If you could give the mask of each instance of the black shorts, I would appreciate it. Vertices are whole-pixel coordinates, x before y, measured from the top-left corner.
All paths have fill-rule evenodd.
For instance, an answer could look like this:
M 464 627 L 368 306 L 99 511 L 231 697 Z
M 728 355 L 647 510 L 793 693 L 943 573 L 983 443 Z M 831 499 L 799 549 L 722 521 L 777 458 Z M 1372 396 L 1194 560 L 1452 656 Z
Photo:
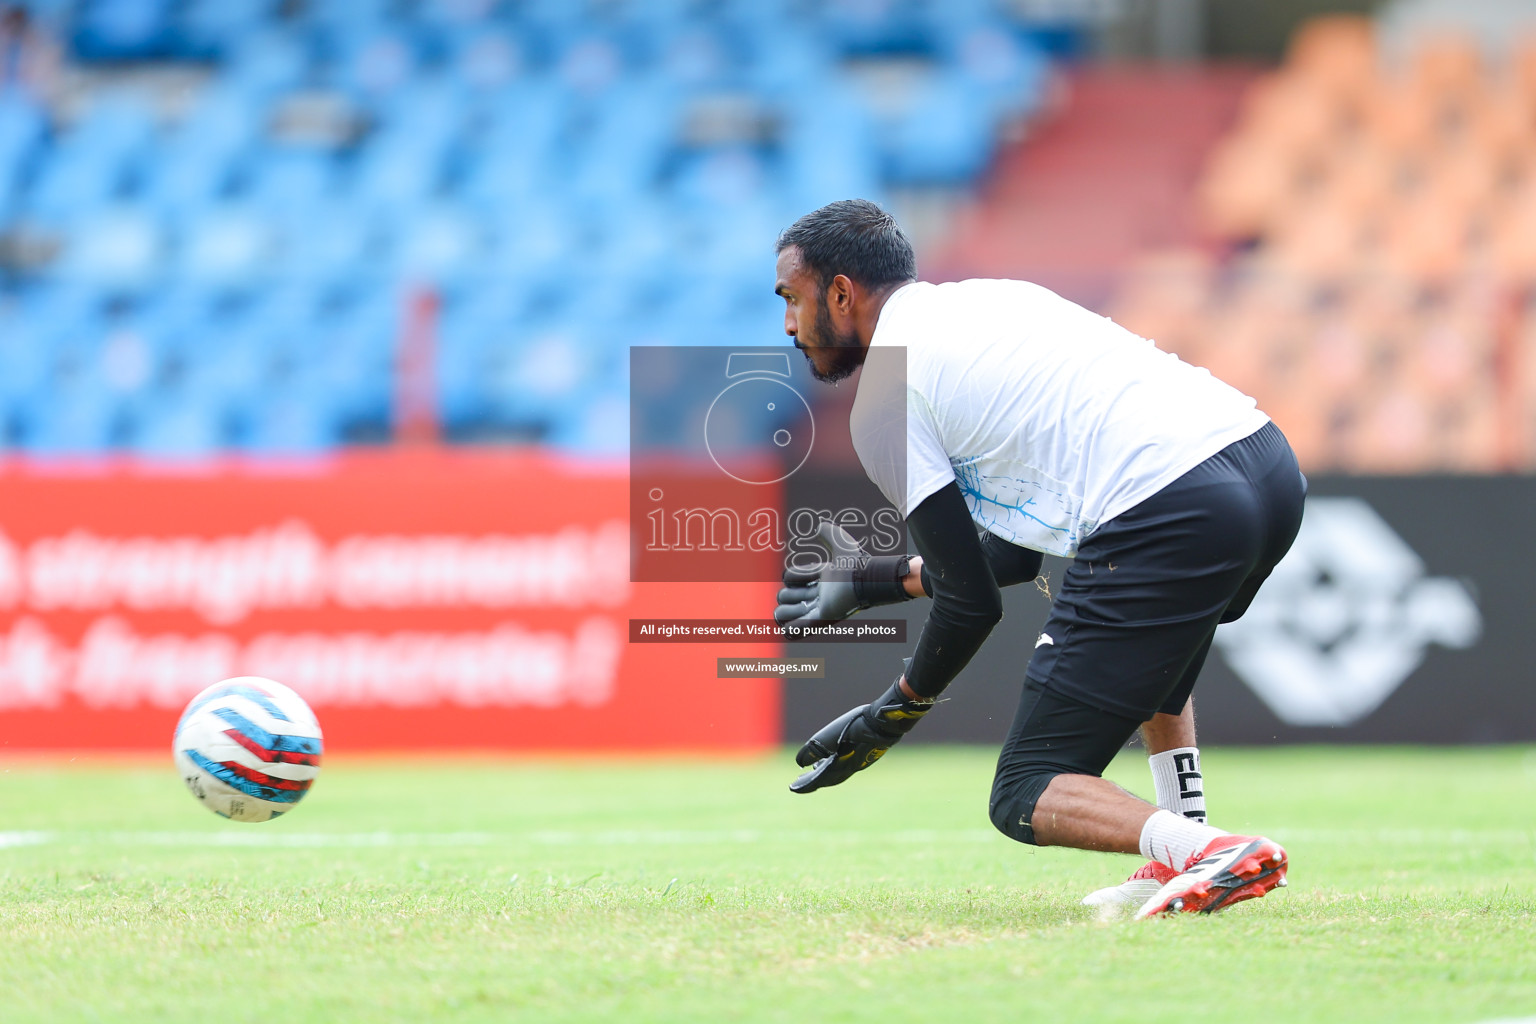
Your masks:
M 1246 611 L 1258 589 L 1293 543 L 1301 521 L 1306 482 L 1282 433 L 1272 422 L 1249 437 L 1235 442 L 1131 509 L 1102 525 L 1086 538 L 1056 589 L 1054 603 L 1027 669 L 1027 678 L 1040 687 L 1122 717 L 1145 721 L 1157 712 L 1179 713 L 1206 658 L 1217 624 L 1237 619 Z

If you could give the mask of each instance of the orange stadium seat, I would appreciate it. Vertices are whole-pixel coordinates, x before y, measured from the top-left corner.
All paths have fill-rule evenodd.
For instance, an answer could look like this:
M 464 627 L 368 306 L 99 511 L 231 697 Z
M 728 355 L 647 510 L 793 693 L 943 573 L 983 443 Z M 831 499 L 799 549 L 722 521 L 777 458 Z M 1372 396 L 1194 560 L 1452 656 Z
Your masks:
M 1376 73 L 1377 55 L 1374 26 L 1369 18 L 1353 15 L 1333 15 L 1311 19 L 1296 32 L 1287 51 L 1286 64 L 1288 68 L 1327 86 L 1338 96 L 1348 96 L 1367 87 Z
M 1441 154 L 1424 169 L 1424 177 L 1420 184 L 1422 196 L 1426 201 L 1439 207 L 1446 216 L 1468 223 L 1487 206 L 1507 191 L 1515 175 L 1510 159 L 1478 143 Z
M 1363 130 L 1388 150 L 1398 154 L 1420 154 L 1431 151 L 1444 142 L 1439 113 L 1440 105 L 1434 98 L 1390 80 L 1378 80 L 1365 98 L 1362 108 Z
M 1273 388 L 1276 383 L 1272 370 L 1273 324 L 1250 310 L 1235 306 L 1222 310 L 1213 317 L 1209 331 L 1210 341 L 1198 363 L 1224 381 L 1249 394 L 1257 396 L 1268 387 Z
M 1485 318 L 1448 312 L 1432 319 L 1404 353 L 1404 374 L 1415 392 L 1434 402 L 1452 401 L 1459 396 L 1489 392 L 1493 389 L 1493 354 L 1495 343 L 1492 324 Z
M 1458 95 L 1477 99 L 1482 92 L 1486 78 L 1481 47 L 1475 38 L 1460 32 L 1448 31 L 1435 34 L 1421 40 L 1413 47 L 1409 60 L 1407 77 L 1411 83 L 1432 95 Z
M 1536 141 L 1536 94 L 1526 97 L 1513 88 L 1507 87 L 1491 94 L 1473 112 L 1470 135 L 1473 147 L 1487 155 L 1503 173 L 1516 169 L 1529 161 L 1531 147 Z
M 1398 156 L 1367 137 L 1358 137 L 1332 150 L 1324 177 L 1316 186 L 1319 197 L 1341 209 L 1352 209 L 1364 213 L 1378 211 L 1398 194 L 1404 174 L 1403 160 Z
M 1318 83 L 1299 75 L 1280 74 L 1255 84 L 1245 102 L 1244 121 L 1246 129 L 1300 159 L 1330 144 L 1348 123 L 1348 112 L 1339 99 Z
M 1342 468 L 1352 472 L 1377 473 L 1409 473 L 1423 470 L 1433 444 L 1433 418 L 1427 404 L 1405 389 L 1393 388 L 1382 393 L 1363 406 L 1358 424 L 1347 450 L 1343 453 Z
M 1299 203 L 1285 216 L 1277 218 L 1281 223 L 1272 236 L 1273 252 L 1278 265 L 1285 271 L 1314 279 L 1346 276 L 1358 270 L 1368 250 L 1372 233 L 1372 221 L 1347 205 L 1328 202 Z
M 1327 413 L 1318 403 L 1306 396 L 1276 395 L 1261 400 L 1259 406 L 1283 431 L 1296 454 L 1303 471 L 1314 472 L 1328 468 L 1332 465 L 1333 453 L 1330 445 Z
M 1295 172 L 1290 154 L 1264 140 L 1239 135 L 1222 143 L 1213 154 L 1198 188 L 1197 201 L 1203 227 L 1216 236 L 1226 238 L 1253 238 L 1262 235 L 1272 222 L 1278 205 L 1294 192 Z
M 1311 392 L 1321 402 L 1331 406 L 1359 394 L 1368 383 L 1372 367 L 1370 338 L 1349 315 L 1335 315 L 1318 320 L 1307 350 L 1307 372 Z
M 1424 284 L 1442 285 L 1457 275 L 1465 265 L 1468 253 L 1468 221 L 1447 205 L 1427 195 L 1404 206 L 1384 220 L 1375 261 L 1384 273 L 1402 276 Z
M 1188 362 L 1199 364 L 1203 345 L 1206 310 L 1211 298 L 1213 269 L 1211 257 L 1199 250 L 1185 249 L 1167 251 L 1144 258 L 1131 270 L 1110 314 L 1117 322 L 1140 335 L 1155 341 L 1161 349 L 1177 354 Z
M 1435 468 L 1457 473 L 1490 473 L 1503 471 L 1509 468 L 1504 455 L 1498 412 L 1498 402 L 1490 392 L 1464 395 L 1440 408 L 1438 425 L 1440 433 L 1435 450 Z
M 1536 464 L 1536 305 L 1529 316 L 1516 358 L 1499 355 L 1500 310 L 1513 293 L 1536 288 L 1536 34 L 1520 45 L 1511 61 L 1494 67 L 1471 38 L 1454 32 L 1425 37 L 1393 68 L 1381 67 L 1371 20 L 1343 15 L 1313 19 L 1295 34 L 1283 68 L 1251 87 L 1235 130 L 1211 152 L 1196 192 L 1204 228 L 1224 239 L 1258 243 L 1226 277 L 1202 268 L 1199 287 L 1180 290 L 1145 264 L 1128 280 L 1120 309 L 1131 324 L 1252 394 L 1288 433 L 1307 467 L 1379 472 L 1486 471 Z
M 1502 280 L 1513 285 L 1529 285 L 1536 282 L 1536 196 L 1527 192 L 1502 205 L 1489 222 L 1487 246 L 1491 270 Z
M 1507 77 L 1511 90 L 1515 96 L 1527 104 L 1527 109 L 1536 104 L 1536 30 L 1526 34 L 1516 42 L 1511 51 Z

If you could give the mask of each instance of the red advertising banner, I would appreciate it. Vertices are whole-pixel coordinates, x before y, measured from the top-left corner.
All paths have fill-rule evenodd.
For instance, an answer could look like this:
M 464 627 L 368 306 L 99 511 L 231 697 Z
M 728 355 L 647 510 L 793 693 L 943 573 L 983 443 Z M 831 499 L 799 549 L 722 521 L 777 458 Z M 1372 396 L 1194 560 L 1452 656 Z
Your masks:
M 316 707 L 330 750 L 395 749 L 626 750 L 731 750 L 764 748 L 780 738 L 777 681 L 716 678 L 717 656 L 777 656 L 780 643 L 628 644 L 629 618 L 761 618 L 774 601 L 771 584 L 637 584 L 629 582 L 628 490 L 623 468 L 594 469 L 540 454 L 404 453 L 353 454 L 324 464 L 276 469 L 228 466 L 178 473 L 115 469 L 69 472 L 16 468 L 0 471 L 0 749 L 165 749 L 185 700 L 213 681 L 236 675 L 264 675 L 292 686 Z

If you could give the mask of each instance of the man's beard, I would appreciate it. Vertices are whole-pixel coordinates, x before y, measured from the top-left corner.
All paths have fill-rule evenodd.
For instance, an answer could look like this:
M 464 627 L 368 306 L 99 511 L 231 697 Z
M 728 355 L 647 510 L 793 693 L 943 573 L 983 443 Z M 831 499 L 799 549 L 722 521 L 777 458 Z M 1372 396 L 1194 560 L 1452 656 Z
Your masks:
M 830 317 L 824 289 L 818 300 L 818 312 L 815 330 L 802 330 L 796 340 L 806 358 L 814 377 L 823 382 L 834 384 L 852 375 L 865 361 L 867 350 L 861 345 L 855 331 L 840 332 L 830 329 Z M 827 352 L 832 360 L 830 368 L 823 373 L 812 359 L 812 349 Z

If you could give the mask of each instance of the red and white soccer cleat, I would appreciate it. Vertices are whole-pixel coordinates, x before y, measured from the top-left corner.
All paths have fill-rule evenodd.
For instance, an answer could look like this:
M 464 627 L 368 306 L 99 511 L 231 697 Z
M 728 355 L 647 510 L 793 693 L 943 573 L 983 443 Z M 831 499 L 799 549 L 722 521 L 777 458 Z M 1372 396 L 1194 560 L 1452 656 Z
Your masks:
M 1288 863 L 1285 851 L 1277 844 L 1263 837 L 1227 835 L 1213 840 L 1201 851 L 1191 857 L 1184 870 L 1164 884 L 1135 914 L 1137 919 L 1168 913 L 1211 913 L 1242 900 L 1260 897 L 1277 887 L 1284 886 Z
M 1083 905 L 1104 908 L 1113 908 L 1123 911 L 1142 906 L 1168 882 L 1179 873 L 1172 868 L 1155 860 L 1144 864 L 1125 881 L 1117 885 L 1099 889 L 1091 893 L 1082 900 Z

